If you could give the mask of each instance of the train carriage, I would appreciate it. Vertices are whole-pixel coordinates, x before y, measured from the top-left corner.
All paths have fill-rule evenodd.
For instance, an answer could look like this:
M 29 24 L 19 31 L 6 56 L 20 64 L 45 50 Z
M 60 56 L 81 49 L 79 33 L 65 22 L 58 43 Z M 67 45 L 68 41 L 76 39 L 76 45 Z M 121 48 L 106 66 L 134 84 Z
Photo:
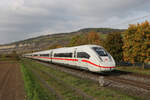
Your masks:
M 61 48 L 50 50 L 49 50 L 27 54 L 23 55 L 26 57 L 30 57 L 31 58 L 40 60 L 45 61 L 52 63 L 61 64 L 74 67 L 76 68 L 76 67 L 87 70 L 94 72 L 110 71 L 114 70 L 115 66 L 115 62 L 113 58 L 103 47 L 96 45 L 80 45 L 82 46 L 68 47 Z

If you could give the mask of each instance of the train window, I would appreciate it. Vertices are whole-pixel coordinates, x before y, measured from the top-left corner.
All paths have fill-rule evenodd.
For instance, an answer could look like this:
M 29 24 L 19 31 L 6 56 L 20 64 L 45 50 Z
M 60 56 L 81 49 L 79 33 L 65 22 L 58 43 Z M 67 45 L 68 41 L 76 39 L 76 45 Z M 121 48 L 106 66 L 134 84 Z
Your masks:
M 89 59 L 90 57 L 90 55 L 85 52 L 77 52 L 77 58 L 85 58 Z
M 45 57 L 49 57 L 49 54 L 40 54 L 40 56 Z
M 54 57 L 70 57 L 71 58 L 72 57 L 72 53 L 56 53 L 55 52 Z
M 60 57 L 60 54 L 59 53 L 55 53 L 54 56 L 55 57 Z
M 102 48 L 98 47 L 93 47 L 92 49 L 100 56 L 108 56 L 107 52 Z
M 72 57 L 72 53 L 64 53 L 64 56 L 67 57 Z

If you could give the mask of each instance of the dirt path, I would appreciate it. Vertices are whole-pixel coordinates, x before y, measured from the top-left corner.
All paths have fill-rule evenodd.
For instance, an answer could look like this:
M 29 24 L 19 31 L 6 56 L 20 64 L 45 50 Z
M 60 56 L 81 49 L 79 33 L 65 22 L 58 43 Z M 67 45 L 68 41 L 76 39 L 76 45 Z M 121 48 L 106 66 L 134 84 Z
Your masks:
M 8 61 L 4 61 L 6 62 L 0 62 L 0 100 L 25 100 L 25 95 L 23 82 L 22 78 L 19 64 L 16 62 Z

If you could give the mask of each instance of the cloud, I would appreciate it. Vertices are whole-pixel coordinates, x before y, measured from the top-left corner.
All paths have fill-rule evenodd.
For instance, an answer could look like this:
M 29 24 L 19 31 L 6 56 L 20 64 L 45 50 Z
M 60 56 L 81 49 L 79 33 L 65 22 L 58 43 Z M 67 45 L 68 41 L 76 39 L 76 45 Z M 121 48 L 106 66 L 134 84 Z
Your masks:
M 0 13 L 1 11 L 0 20 L 0 44 L 7 43 L 28 38 L 32 36 L 37 36 L 49 33 L 68 32 L 76 30 L 81 28 L 92 27 L 102 27 L 123 28 L 127 28 L 128 24 L 137 22 L 142 20 L 140 20 L 131 22 L 127 22 L 130 20 L 150 14 L 150 10 L 149 7 L 150 1 L 148 0 L 95 0 L 43 0 L 5 0 L 0 2 Z M 122 23 L 124 24 L 119 24 Z

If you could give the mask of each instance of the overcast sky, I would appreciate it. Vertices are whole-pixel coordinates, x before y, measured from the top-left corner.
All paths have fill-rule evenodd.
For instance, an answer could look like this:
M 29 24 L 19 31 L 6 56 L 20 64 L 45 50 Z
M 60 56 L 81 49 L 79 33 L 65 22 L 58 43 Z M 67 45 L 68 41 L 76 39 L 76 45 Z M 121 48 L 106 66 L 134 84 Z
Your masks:
M 101 27 L 122 28 L 127 28 L 129 23 L 130 24 L 143 21 L 146 19 L 149 21 L 150 17 L 145 17 L 145 18 L 138 20 L 131 21 L 134 19 L 145 16 L 149 15 L 150 16 L 150 0 L 0 0 L 0 44 L 8 43 L 33 37 L 41 35 L 57 33 L 62 32 L 68 32 L 75 31 L 82 28 L 95 27 Z

